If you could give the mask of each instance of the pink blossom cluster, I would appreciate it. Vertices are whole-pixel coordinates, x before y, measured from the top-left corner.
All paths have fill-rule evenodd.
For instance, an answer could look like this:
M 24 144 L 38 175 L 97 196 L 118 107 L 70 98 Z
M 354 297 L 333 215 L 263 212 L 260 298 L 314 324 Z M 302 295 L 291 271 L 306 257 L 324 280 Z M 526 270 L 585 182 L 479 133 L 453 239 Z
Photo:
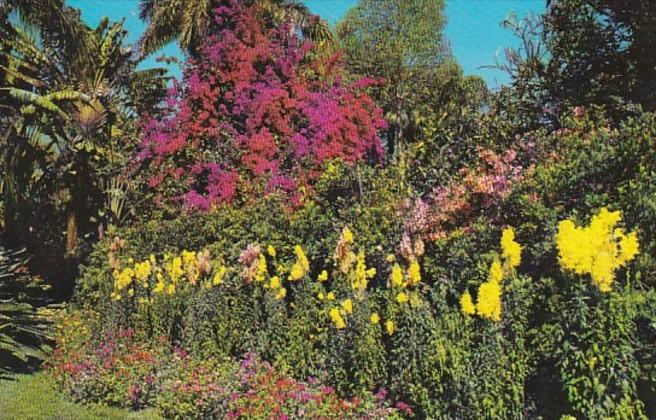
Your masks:
M 245 199 L 262 193 L 283 192 L 296 204 L 321 172 L 325 161 L 338 158 L 350 163 L 365 160 L 381 162 L 382 150 L 378 131 L 385 126 L 381 111 L 361 88 L 372 82 L 367 80 L 350 85 L 341 82 L 343 67 L 338 54 L 318 54 L 315 45 L 299 37 L 285 25 L 273 26 L 265 21 L 257 7 L 234 0 L 227 0 L 215 10 L 213 34 L 208 37 L 196 56 L 187 61 L 182 82 L 174 84 L 169 93 L 164 117 L 145 119 L 141 151 L 138 156 L 151 173 L 149 183 L 163 199 L 182 199 L 189 208 L 204 210 L 241 198 Z
M 409 210 L 404 224 L 406 231 L 428 240 L 436 240 L 444 237 L 457 225 L 467 230 L 472 220 L 483 212 L 499 205 L 510 193 L 514 185 L 522 179 L 523 167 L 517 163 L 517 152 L 512 148 L 501 154 L 488 149 L 478 149 L 478 155 L 480 163 L 473 168 L 465 167 L 460 172 L 460 178 L 444 186 L 437 187 L 425 199 L 419 198 L 406 206 Z

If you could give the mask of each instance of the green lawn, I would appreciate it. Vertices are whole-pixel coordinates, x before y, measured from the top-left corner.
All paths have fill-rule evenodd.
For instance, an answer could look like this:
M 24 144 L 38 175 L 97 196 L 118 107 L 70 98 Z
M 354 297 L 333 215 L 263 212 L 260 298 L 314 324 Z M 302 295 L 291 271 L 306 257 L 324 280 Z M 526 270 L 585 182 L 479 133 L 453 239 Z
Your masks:
M 154 410 L 147 410 L 139 412 L 132 412 L 128 410 L 103 406 L 93 406 L 77 404 L 67 401 L 53 389 L 48 377 L 44 372 L 28 375 L 15 375 L 8 379 L 0 379 L 0 418 L 9 420 L 48 419 L 85 419 L 133 419 L 148 420 L 161 419 Z

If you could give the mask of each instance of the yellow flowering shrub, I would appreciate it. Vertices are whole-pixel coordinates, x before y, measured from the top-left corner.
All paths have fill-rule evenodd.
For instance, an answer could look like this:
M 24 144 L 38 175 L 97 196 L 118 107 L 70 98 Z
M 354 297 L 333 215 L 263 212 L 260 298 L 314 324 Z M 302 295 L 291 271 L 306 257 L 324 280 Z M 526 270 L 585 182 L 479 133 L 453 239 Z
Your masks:
M 408 283 L 411 287 L 419 284 L 421 280 L 420 266 L 417 260 L 413 258 L 410 262 L 408 269 L 407 277 L 408 279 Z
M 520 244 L 515 241 L 515 233 L 513 227 L 508 227 L 503 230 L 501 240 L 501 244 L 502 256 L 504 259 L 507 266 L 511 268 L 516 268 L 521 262 L 521 248 Z
M 459 301 L 461 312 L 468 316 L 477 314 L 481 317 L 496 321 L 500 321 L 502 312 L 502 301 L 503 281 L 504 277 L 512 272 L 521 262 L 521 245 L 515 241 L 515 235 L 513 227 L 508 227 L 503 230 L 500 241 L 501 255 L 503 262 L 497 257 L 495 257 L 489 268 L 487 280 L 478 286 L 477 301 L 475 304 L 469 291 L 465 291 L 461 296 Z
M 562 268 L 572 271 L 579 275 L 589 274 L 594 285 L 602 292 L 609 292 L 612 288 L 616 270 L 624 266 L 639 253 L 639 244 L 636 232 L 626 234 L 623 229 L 615 227 L 621 220 L 621 215 L 619 211 L 610 212 L 607 208 L 602 208 L 600 212 L 592 217 L 588 226 L 579 227 L 570 219 L 560 221 L 555 239 L 559 254 L 559 261 Z
M 343 317 L 342 316 L 340 310 L 337 308 L 333 308 L 329 311 L 329 315 L 336 329 L 342 329 L 346 327 L 346 324 Z
M 296 261 L 292 266 L 290 272 L 289 279 L 292 281 L 297 281 L 303 278 L 310 269 L 309 262 L 301 246 L 297 244 L 294 248 L 294 252 L 296 256 Z
M 496 281 L 488 281 L 480 284 L 478 291 L 478 298 L 476 308 L 476 310 L 479 316 L 490 319 L 494 321 L 499 321 L 501 316 L 501 284 Z
M 399 287 L 403 286 L 404 282 L 404 278 L 402 269 L 401 268 L 398 264 L 395 264 L 392 268 L 390 279 L 392 287 Z

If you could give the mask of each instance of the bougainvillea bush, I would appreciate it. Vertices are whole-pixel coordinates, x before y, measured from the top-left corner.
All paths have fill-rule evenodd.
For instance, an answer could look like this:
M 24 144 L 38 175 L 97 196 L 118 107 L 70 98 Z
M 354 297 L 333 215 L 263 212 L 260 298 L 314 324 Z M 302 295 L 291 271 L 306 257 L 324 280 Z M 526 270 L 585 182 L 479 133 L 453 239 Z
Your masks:
M 207 210 L 213 206 L 240 201 L 271 192 L 281 192 L 288 195 L 292 204 L 300 204 L 328 160 L 339 158 L 346 162 L 381 163 L 382 148 L 377 131 L 385 125 L 380 110 L 363 90 L 372 81 L 362 80 L 349 84 L 343 81 L 343 67 L 338 54 L 319 50 L 312 42 L 297 35 L 289 24 L 273 26 L 266 22 L 256 6 L 248 6 L 239 1 L 232 0 L 213 10 L 214 32 L 205 41 L 194 58 L 187 61 L 182 82 L 174 84 L 169 93 L 165 115 L 146 119 L 140 159 L 150 170 L 149 185 L 156 190 L 162 199 L 180 199 L 191 209 Z

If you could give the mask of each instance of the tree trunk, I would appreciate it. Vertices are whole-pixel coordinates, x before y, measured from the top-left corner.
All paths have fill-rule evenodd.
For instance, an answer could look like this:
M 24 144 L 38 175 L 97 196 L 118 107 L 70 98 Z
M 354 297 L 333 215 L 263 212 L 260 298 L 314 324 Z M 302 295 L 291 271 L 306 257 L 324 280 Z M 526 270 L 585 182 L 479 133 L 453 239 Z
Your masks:
M 75 248 L 77 242 L 78 232 L 78 219 L 76 211 L 72 202 L 67 211 L 67 218 L 66 241 L 66 256 L 72 255 Z

